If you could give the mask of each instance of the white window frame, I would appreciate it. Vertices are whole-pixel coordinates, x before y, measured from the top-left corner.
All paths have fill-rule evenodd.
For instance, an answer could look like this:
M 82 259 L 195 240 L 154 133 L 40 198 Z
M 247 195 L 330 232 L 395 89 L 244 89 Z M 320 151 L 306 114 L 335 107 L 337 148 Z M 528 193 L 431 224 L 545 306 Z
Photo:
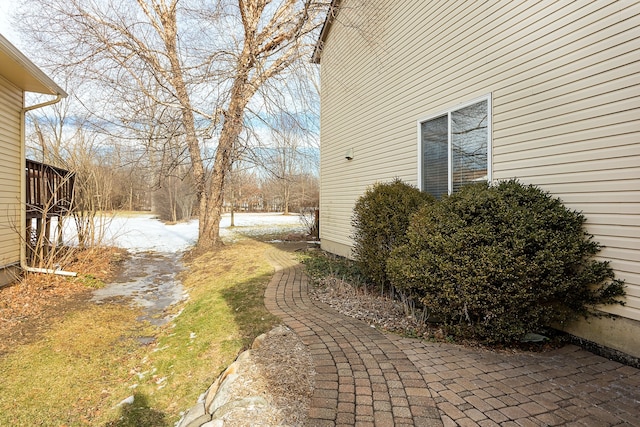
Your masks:
M 452 194 L 453 188 L 452 151 L 451 124 L 451 114 L 456 111 L 469 106 L 483 101 L 487 101 L 487 131 L 488 135 L 487 146 L 487 181 L 492 182 L 493 169 L 492 162 L 492 94 L 490 93 L 463 103 L 457 104 L 447 109 L 441 110 L 434 114 L 419 118 L 416 125 L 417 131 L 418 173 L 417 180 L 419 189 L 424 192 L 423 183 L 423 158 L 422 135 L 422 124 L 427 121 L 447 115 L 447 127 L 448 131 L 447 138 L 447 156 L 448 194 Z

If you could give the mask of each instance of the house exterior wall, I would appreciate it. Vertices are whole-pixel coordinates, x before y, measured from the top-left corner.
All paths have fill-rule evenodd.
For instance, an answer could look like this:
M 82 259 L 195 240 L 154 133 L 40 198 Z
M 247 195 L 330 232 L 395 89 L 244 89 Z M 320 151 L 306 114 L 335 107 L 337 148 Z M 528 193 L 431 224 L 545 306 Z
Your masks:
M 627 306 L 605 309 L 624 318 L 618 322 L 608 320 L 594 321 L 591 327 L 582 323 L 567 327 L 582 337 L 640 356 L 640 224 L 640 3 L 636 1 L 560 2 L 500 1 L 491 2 L 406 0 L 402 2 L 343 0 L 338 16 L 326 37 L 321 59 L 321 236 L 323 249 L 346 256 L 351 254 L 351 218 L 354 202 L 371 184 L 398 178 L 418 186 L 418 122 L 466 102 L 489 94 L 492 107 L 491 162 L 492 180 L 514 178 L 541 186 L 587 217 L 587 228 L 604 247 L 600 257 L 610 260 L 618 277 L 627 281 Z M 346 150 L 353 150 L 353 160 L 345 159 Z
M 24 173 L 21 146 L 21 110 L 23 103 L 23 92 L 0 76 L 0 286 L 6 284 L 12 277 L 5 267 L 19 263 L 20 257 L 20 241 L 18 232 L 20 224 L 21 196 L 21 184 L 20 177 Z

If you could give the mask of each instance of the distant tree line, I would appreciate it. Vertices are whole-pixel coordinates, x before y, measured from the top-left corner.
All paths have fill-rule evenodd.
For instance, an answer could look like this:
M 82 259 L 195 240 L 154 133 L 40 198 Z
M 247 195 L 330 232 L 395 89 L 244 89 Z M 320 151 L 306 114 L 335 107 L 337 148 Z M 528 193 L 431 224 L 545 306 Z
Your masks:
M 100 211 L 149 211 L 157 214 L 160 219 L 173 222 L 198 217 L 198 205 L 194 186 L 188 163 L 173 158 L 171 168 L 157 156 L 149 156 L 136 151 L 135 147 L 124 148 L 109 137 L 101 140 L 93 133 L 89 132 L 81 124 L 67 139 L 55 137 L 54 128 L 58 120 L 65 122 L 64 117 L 40 117 L 32 122 L 33 133 L 27 135 L 28 158 L 72 170 L 76 173 L 76 207 L 82 223 L 87 222 Z M 225 186 L 223 208 L 224 212 L 299 212 L 302 208 L 317 208 L 319 200 L 319 182 L 313 149 L 308 153 L 274 149 L 262 151 L 261 156 L 254 156 L 252 162 L 239 162 L 230 172 Z M 56 108 L 57 113 L 64 108 L 62 104 Z

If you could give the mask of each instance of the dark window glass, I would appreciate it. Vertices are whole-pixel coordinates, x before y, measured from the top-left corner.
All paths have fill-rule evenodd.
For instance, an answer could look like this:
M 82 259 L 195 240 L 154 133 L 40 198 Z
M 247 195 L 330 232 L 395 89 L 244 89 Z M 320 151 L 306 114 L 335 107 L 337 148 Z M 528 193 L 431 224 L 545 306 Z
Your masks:
M 487 147 L 488 143 L 487 110 L 487 103 L 485 101 L 451 112 L 452 179 L 452 187 L 454 192 L 464 185 L 478 181 L 487 180 Z
M 488 180 L 488 146 L 489 142 L 488 127 L 488 102 L 485 100 L 459 109 L 421 123 L 422 177 L 422 190 L 431 194 L 438 198 L 448 193 L 450 187 L 454 192 L 465 184 Z
M 448 193 L 448 119 L 446 115 L 422 123 L 422 148 L 423 156 L 422 163 L 423 180 L 422 187 L 423 191 L 427 192 L 438 198 L 443 195 Z

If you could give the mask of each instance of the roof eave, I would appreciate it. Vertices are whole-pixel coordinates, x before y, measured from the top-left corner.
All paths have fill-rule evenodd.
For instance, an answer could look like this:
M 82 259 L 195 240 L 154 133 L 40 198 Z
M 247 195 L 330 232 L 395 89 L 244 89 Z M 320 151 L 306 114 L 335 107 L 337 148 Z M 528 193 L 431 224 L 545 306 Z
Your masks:
M 334 21 L 336 17 L 340 7 L 341 0 L 332 0 L 319 37 L 316 43 L 311 60 L 312 63 L 318 64 L 320 63 L 325 41 L 328 36 L 329 32 Z
M 0 34 L 0 74 L 16 86 L 24 91 L 61 96 L 65 98 L 68 94 L 12 44 L 6 38 Z

